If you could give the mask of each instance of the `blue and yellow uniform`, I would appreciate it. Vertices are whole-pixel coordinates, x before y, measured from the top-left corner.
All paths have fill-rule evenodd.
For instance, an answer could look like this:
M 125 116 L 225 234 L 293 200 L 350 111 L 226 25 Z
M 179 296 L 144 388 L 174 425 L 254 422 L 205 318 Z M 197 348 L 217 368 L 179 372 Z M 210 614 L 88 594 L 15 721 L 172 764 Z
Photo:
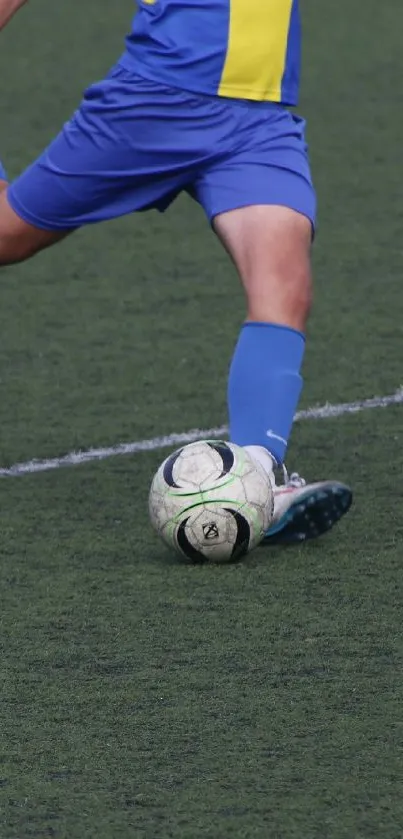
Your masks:
M 67 230 L 133 212 L 155 208 L 163 211 L 181 191 L 186 191 L 202 205 L 210 221 L 220 213 L 251 204 L 282 204 L 306 215 L 314 223 L 316 208 L 304 135 L 304 121 L 287 110 L 298 102 L 301 40 L 298 0 L 140 0 L 123 56 L 104 80 L 89 87 L 78 110 L 46 150 L 9 188 L 8 198 L 13 209 L 30 224 L 45 229 Z
M 135 66 L 136 70 L 147 78 L 198 93 L 242 99 L 277 102 L 289 105 L 297 105 L 300 69 L 300 44 L 301 38 L 298 0 L 184 0 L 140 0 L 138 12 L 133 21 L 132 33 L 127 39 L 127 55 L 124 59 L 126 66 Z

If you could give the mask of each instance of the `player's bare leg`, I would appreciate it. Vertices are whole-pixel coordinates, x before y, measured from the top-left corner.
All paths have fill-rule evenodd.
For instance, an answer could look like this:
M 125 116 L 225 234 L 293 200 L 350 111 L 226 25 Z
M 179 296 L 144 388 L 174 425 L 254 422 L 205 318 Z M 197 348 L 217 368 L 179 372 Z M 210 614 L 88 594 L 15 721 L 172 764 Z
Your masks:
M 69 231 L 53 231 L 36 228 L 19 217 L 10 206 L 7 199 L 7 182 L 0 180 L 0 266 L 21 262 L 31 257 L 40 251 L 60 241 L 67 236 Z
M 311 222 L 303 215 L 283 206 L 250 206 L 218 215 L 214 222 L 215 230 L 238 270 L 246 294 L 247 318 L 232 363 L 229 386 L 230 438 L 244 446 L 265 466 L 274 485 L 275 495 L 275 517 L 266 538 L 267 542 L 294 542 L 317 536 L 331 528 L 350 507 L 352 496 L 350 488 L 337 481 L 325 481 L 308 485 L 296 472 L 289 478 L 284 468 L 285 482 L 283 486 L 275 486 L 274 465 L 282 466 L 292 422 L 302 385 L 300 373 L 304 347 L 304 335 L 311 304 L 312 288 L 310 255 L 312 231 Z
M 286 207 L 272 206 L 253 206 L 239 209 L 219 215 L 214 219 L 214 229 L 233 261 L 240 276 L 246 294 L 247 320 L 281 324 L 304 332 L 311 306 L 312 286 L 310 257 L 312 230 L 310 221 L 304 216 Z

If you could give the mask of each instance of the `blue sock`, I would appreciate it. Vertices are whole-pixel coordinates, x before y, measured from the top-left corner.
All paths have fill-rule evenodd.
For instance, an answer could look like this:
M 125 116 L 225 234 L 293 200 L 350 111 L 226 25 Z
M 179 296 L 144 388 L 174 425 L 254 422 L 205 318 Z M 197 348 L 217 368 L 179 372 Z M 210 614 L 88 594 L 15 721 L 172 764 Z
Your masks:
M 283 462 L 303 382 L 300 373 L 305 347 L 305 339 L 303 334 L 291 328 L 274 324 L 255 322 L 246 322 L 242 328 L 232 361 L 228 385 L 228 399 L 230 430 L 230 440 L 239 445 L 256 445 L 265 447 L 273 456 L 279 465 Z
M 8 181 L 7 173 L 6 172 L 0 159 L 0 180 L 3 180 Z

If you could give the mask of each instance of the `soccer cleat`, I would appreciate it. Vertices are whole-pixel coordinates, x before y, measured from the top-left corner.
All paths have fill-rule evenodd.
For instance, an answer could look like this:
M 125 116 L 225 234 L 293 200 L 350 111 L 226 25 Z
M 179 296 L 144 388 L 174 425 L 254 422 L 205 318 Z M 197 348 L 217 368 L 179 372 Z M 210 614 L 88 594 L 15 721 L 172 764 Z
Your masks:
M 274 508 L 273 521 L 264 538 L 262 544 L 284 544 L 299 543 L 312 538 L 316 538 L 332 528 L 341 517 L 348 512 L 352 502 L 352 491 L 348 486 L 337 481 L 325 481 L 308 484 L 296 473 L 291 474 L 289 478 L 284 466 L 284 484 L 278 486 L 275 481 L 274 470 L 270 474 L 274 495 Z

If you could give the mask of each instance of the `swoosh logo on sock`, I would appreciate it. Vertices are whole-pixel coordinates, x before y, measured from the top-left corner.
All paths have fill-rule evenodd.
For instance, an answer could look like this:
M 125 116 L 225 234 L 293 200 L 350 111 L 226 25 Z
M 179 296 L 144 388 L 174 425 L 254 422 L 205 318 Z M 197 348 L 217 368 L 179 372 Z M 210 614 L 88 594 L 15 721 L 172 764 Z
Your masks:
M 287 441 L 282 437 L 274 432 L 270 429 L 266 431 L 266 435 L 268 438 L 275 439 L 279 441 L 286 446 L 287 445 Z

